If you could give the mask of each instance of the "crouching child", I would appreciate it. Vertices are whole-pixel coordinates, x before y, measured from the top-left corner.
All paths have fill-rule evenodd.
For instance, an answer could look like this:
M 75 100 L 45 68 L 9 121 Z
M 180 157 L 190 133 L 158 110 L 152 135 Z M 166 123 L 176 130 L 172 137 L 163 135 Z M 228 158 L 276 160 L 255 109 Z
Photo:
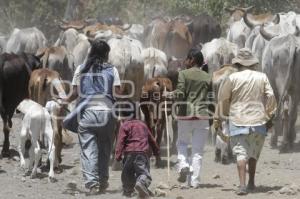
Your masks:
M 150 166 L 149 157 L 151 156 L 151 152 L 150 147 L 151 147 L 154 155 L 157 156 L 159 155 L 159 149 L 154 138 L 145 123 L 140 120 L 136 119 L 135 110 L 134 108 L 130 111 L 122 112 L 123 119 L 119 131 L 115 155 L 116 161 L 121 161 L 123 155 L 123 167 L 121 177 L 123 188 L 123 196 L 131 197 L 135 189 L 138 193 L 140 198 L 144 198 L 149 196 L 150 192 L 148 188 L 150 186 L 152 179 L 150 173 Z

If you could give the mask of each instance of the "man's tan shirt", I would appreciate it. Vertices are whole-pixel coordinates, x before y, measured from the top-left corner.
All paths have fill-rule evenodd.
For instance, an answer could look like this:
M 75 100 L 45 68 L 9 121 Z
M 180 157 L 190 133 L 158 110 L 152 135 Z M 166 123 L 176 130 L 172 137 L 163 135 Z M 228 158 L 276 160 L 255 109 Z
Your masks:
M 223 83 L 220 87 L 218 98 L 218 103 L 215 115 L 215 119 L 225 119 L 228 115 L 230 121 L 237 126 L 257 126 L 265 124 L 275 112 L 277 105 L 272 88 L 266 75 L 266 74 L 252 70 L 247 69 L 242 71 L 231 74 Z

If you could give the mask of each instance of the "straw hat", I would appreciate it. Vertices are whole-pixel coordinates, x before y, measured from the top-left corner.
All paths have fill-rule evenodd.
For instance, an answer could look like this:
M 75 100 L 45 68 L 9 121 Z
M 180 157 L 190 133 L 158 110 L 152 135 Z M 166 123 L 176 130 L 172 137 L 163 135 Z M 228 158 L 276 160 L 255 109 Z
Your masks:
M 232 64 L 237 64 L 237 63 L 247 67 L 251 67 L 254 66 L 259 63 L 259 60 L 255 57 L 252 55 L 251 51 L 247 48 L 244 48 L 240 49 L 236 57 L 232 59 Z

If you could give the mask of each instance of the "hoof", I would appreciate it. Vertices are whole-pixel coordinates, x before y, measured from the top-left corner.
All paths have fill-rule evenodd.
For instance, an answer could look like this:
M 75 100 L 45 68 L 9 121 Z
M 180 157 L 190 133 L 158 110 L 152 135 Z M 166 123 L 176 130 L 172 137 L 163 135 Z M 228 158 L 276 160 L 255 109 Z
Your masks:
M 30 176 L 31 179 L 35 179 L 37 176 L 37 174 L 36 173 L 32 173 Z
M 48 177 L 48 181 L 49 183 L 53 183 L 57 182 L 57 179 L 54 177 Z
M 23 174 L 24 177 L 29 176 L 30 176 L 31 172 L 32 171 L 28 170 L 24 172 L 26 173 Z
M 227 156 L 223 156 L 221 162 L 224 166 L 225 165 L 229 164 L 229 158 Z
M 6 151 L 2 150 L 1 155 L 3 156 L 1 157 L 8 158 L 10 157 L 10 153 L 8 149 L 8 151 L 4 150 Z
M 284 144 L 280 147 L 279 152 L 282 153 L 287 153 L 291 151 L 293 147 L 292 147 L 287 144 Z
M 218 163 L 219 162 L 221 162 L 221 150 L 220 149 L 216 149 L 215 152 L 215 160 L 214 161 Z
M 56 174 L 60 174 L 64 171 L 63 170 L 62 168 L 58 166 L 59 167 L 56 167 L 55 166 L 54 171 Z

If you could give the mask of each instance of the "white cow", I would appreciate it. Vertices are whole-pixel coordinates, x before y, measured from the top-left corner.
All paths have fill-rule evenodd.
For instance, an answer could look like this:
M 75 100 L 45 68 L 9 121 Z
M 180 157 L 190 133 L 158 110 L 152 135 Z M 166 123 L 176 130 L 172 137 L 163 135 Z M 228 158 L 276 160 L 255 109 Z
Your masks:
M 29 99 L 25 99 L 18 105 L 17 109 L 23 113 L 24 117 L 22 123 L 22 127 L 20 135 L 20 141 L 19 150 L 21 167 L 24 168 L 28 167 L 28 172 L 32 171 L 31 174 L 31 178 L 35 178 L 37 174 L 37 170 L 38 164 L 41 158 L 41 153 L 40 138 L 43 133 L 46 140 L 47 140 L 50 165 L 50 169 L 48 175 L 50 183 L 55 181 L 54 172 L 54 167 L 57 163 L 55 157 L 54 135 L 52 126 L 51 121 L 51 117 L 47 109 L 43 107 L 39 104 Z M 29 156 L 29 163 L 28 160 L 28 154 Z
M 245 47 L 245 43 L 247 39 L 251 32 L 251 29 L 245 24 L 244 19 L 239 20 L 241 21 L 237 21 L 233 23 L 232 23 L 227 34 L 227 40 L 233 43 L 235 43 L 238 47 L 240 49 Z
M 130 94 L 128 97 L 134 101 L 139 101 L 141 96 L 142 88 L 144 81 L 144 64 L 143 60 L 142 53 L 143 48 L 141 43 L 137 40 L 124 36 L 116 36 L 118 37 L 113 37 L 108 40 L 108 43 L 111 49 L 109 56 L 109 63 L 113 64 L 118 70 L 121 80 L 124 80 L 128 82 L 123 82 L 123 88 L 124 94 Z
M 132 24 L 129 30 L 126 31 L 126 32 L 129 36 L 130 37 L 134 39 L 136 39 L 142 42 L 143 41 L 144 31 L 144 26 L 140 24 Z
M 45 48 L 47 43 L 47 40 L 44 35 L 40 30 L 35 27 L 31 27 L 33 28 L 17 29 L 16 27 L 8 40 L 6 45 L 5 52 L 18 54 L 23 52 L 28 53 L 35 54 L 39 48 Z
M 237 45 L 228 41 L 224 38 L 220 38 L 218 39 L 214 39 L 210 42 L 204 44 L 202 50 L 202 51 L 204 58 L 208 64 L 209 68 L 209 72 L 211 73 L 215 71 L 225 64 L 230 64 L 232 59 L 236 56 L 238 49 Z
M 144 75 L 145 81 L 151 78 L 161 76 L 167 76 L 168 71 L 167 70 L 168 62 L 166 54 L 162 51 L 152 47 L 145 49 L 142 52 L 142 56 L 144 60 Z

